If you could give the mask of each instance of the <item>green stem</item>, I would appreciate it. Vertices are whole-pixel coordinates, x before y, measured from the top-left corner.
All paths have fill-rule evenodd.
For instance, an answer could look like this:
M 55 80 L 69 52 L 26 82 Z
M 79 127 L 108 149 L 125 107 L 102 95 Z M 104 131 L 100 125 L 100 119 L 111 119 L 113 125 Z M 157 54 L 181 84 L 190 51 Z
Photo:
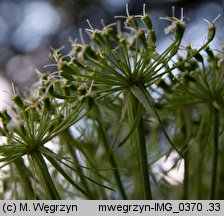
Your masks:
M 219 126 L 219 113 L 217 109 L 213 108 L 213 116 L 214 114 L 213 121 L 213 156 L 212 171 L 211 188 L 211 190 L 210 199 L 213 200 L 216 198 L 216 191 L 217 177 L 218 159 L 218 148 Z
M 57 191 L 51 177 L 44 159 L 40 152 L 37 150 L 30 154 L 33 164 L 35 168 L 36 174 L 39 178 L 40 183 L 44 190 L 46 199 L 55 200 L 59 200 L 60 198 L 60 197 Z
M 199 158 L 197 166 L 197 199 L 200 200 L 202 199 L 202 192 L 203 188 L 202 184 L 203 170 L 203 156 L 202 152 L 203 148 L 202 144 L 204 143 L 200 142 L 199 143 Z
M 138 185 L 140 189 L 140 191 L 139 198 L 142 199 L 147 200 L 151 200 L 152 198 L 150 181 L 149 176 L 148 165 L 147 152 L 145 139 L 143 123 L 143 119 L 141 116 L 141 119 L 132 135 L 132 140 L 135 153 L 136 151 L 137 161 L 137 169 L 136 176 L 139 180 L 136 185 Z M 128 120 L 130 127 L 131 128 L 132 128 L 135 121 L 135 117 L 137 112 L 138 112 L 139 106 L 143 106 L 135 96 L 130 92 L 128 92 L 126 96 L 127 101 L 128 105 Z
M 219 166 L 221 169 L 219 173 L 219 180 L 217 181 L 221 182 L 224 182 L 224 172 L 223 167 L 224 161 L 224 157 L 220 157 Z M 219 184 L 218 190 L 217 199 L 222 200 L 224 200 L 224 184 Z M 223 155 L 224 155 L 224 150 L 222 147 L 220 154 Z
M 177 122 L 177 126 L 178 124 L 179 126 L 181 137 L 180 142 L 183 143 L 183 151 L 184 169 L 184 181 L 183 194 L 183 198 L 184 200 L 188 200 L 189 198 L 189 187 L 190 181 L 189 183 L 190 173 L 190 154 L 189 143 L 191 135 L 191 131 L 190 127 L 192 126 L 191 119 L 189 118 L 190 112 L 186 109 L 185 111 L 185 108 L 182 112 L 180 109 L 180 122 Z
M 100 119 L 98 116 L 97 121 L 99 125 L 99 132 L 101 135 L 103 141 L 104 147 L 107 153 L 108 152 L 110 152 L 111 153 L 109 154 L 109 158 L 111 166 L 115 169 L 113 169 L 114 174 L 118 187 L 118 188 L 123 199 L 126 200 L 128 199 L 122 182 L 117 164 L 112 151 L 111 152 L 110 151 L 110 147 L 108 143 L 104 128 L 103 127 Z
M 84 176 L 84 173 L 82 169 L 79 165 L 79 162 L 74 148 L 75 144 L 75 141 L 72 136 L 69 130 L 67 129 L 66 129 L 59 135 L 59 139 L 64 142 L 74 162 L 74 166 L 77 171 L 77 175 L 78 174 L 82 185 L 85 189 L 87 193 L 91 194 L 89 186 Z
M 184 152 L 184 193 L 183 198 L 184 200 L 188 200 L 189 198 L 189 152 L 188 147 L 186 144 L 186 148 Z
M 36 198 L 35 193 L 32 187 L 31 181 L 31 177 L 29 173 L 29 171 L 25 165 L 23 159 L 21 158 L 17 158 L 14 163 L 18 172 L 20 176 L 21 186 L 22 186 L 25 198 L 26 199 L 30 200 Z

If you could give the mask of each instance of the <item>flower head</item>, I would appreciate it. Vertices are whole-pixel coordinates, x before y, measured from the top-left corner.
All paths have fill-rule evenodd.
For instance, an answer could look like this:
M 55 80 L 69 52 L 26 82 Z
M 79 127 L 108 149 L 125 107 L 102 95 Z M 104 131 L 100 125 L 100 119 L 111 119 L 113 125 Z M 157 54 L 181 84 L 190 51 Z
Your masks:
M 180 38 L 182 37 L 185 29 L 185 25 L 183 12 L 183 8 L 181 8 L 181 18 L 179 19 L 175 17 L 175 9 L 176 8 L 172 7 L 172 17 L 160 17 L 160 19 L 162 19 L 166 20 L 171 21 L 171 24 L 167 27 L 164 29 L 165 34 L 167 34 L 175 32 L 175 37 Z

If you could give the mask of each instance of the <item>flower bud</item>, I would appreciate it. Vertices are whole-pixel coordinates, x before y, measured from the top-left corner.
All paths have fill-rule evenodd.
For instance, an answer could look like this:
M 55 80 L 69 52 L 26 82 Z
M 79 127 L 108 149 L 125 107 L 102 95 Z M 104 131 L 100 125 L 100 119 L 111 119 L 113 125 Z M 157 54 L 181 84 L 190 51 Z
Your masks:
M 74 46 L 74 52 L 77 53 L 81 52 L 81 48 L 82 50 L 81 46 Z
M 186 69 L 183 64 L 178 65 L 178 64 L 179 63 L 173 65 L 176 65 L 174 66 L 179 65 L 176 67 L 182 72 L 186 71 Z
M 50 96 L 51 96 L 55 98 L 63 99 L 67 99 L 68 98 L 64 95 L 63 95 L 56 91 L 54 86 L 52 84 L 49 88 L 48 92 Z
M 125 25 L 129 26 L 135 29 L 138 29 L 139 27 L 139 26 L 134 16 L 128 16 L 128 17 L 125 22 Z
M 7 136 L 7 130 L 2 128 L 1 126 L 0 128 L 0 136 Z
M 86 94 L 85 98 L 86 106 L 87 111 L 90 111 L 94 105 L 94 98 L 92 94 L 91 93 L 87 93 L 89 94 Z
M 158 87 L 162 88 L 163 90 L 170 91 L 170 86 L 164 81 L 165 80 L 161 78 L 161 80 L 160 78 L 157 82 Z
M 208 45 L 205 49 L 205 51 L 210 59 L 213 60 L 214 60 L 215 57 L 213 52 L 212 51 Z
M 20 109 L 24 109 L 25 107 L 24 103 L 22 99 L 19 94 L 16 94 L 12 96 L 12 100 Z
M 119 41 L 119 42 L 121 46 L 126 46 L 127 45 L 126 42 L 126 38 L 122 37 L 121 37 Z
M 189 48 L 188 52 L 189 50 L 189 55 L 193 55 L 195 59 L 199 62 L 204 62 L 204 60 L 202 56 L 196 49 L 192 49 L 190 46 Z
M 70 91 L 75 92 L 77 92 L 77 86 L 74 84 L 70 84 L 69 87 Z
M 85 85 L 82 84 L 82 85 L 77 88 L 79 89 L 77 89 L 80 95 L 85 95 L 87 93 L 87 89 Z
M 177 55 L 177 59 L 179 62 L 183 61 L 183 57 L 179 55 Z
M 214 37 L 216 32 L 216 28 L 214 24 L 213 23 L 209 25 L 208 28 L 208 35 L 207 40 L 209 41 L 213 40 Z
M 152 30 L 152 23 L 149 15 L 147 14 L 145 15 L 141 18 L 141 19 L 147 28 L 148 30 Z
M 175 38 L 175 39 L 179 41 L 180 40 L 181 40 L 184 34 L 185 30 L 185 23 L 183 22 L 179 22 L 181 21 L 177 22 L 176 23 Z
M 69 96 L 70 96 L 70 89 L 69 85 L 66 85 L 66 84 L 62 86 L 62 90 L 64 94 L 64 95 Z
M 190 56 L 192 52 L 192 48 L 191 45 L 187 44 L 186 46 L 187 56 L 188 58 Z
M 48 77 L 47 74 L 43 73 L 39 73 L 39 79 L 45 81 L 49 78 Z
M 74 58 L 70 61 L 73 61 L 71 62 L 81 68 L 85 69 L 85 66 L 76 59 Z
M 83 54 L 84 58 L 89 59 L 89 58 L 97 60 L 98 58 L 97 53 L 96 55 L 96 51 L 93 50 L 90 45 L 86 45 L 84 46 L 82 52 L 83 50 Z
M 48 93 L 52 96 L 54 96 L 55 90 L 53 85 L 51 85 L 48 90 Z
M 6 109 L 3 109 L 0 113 L 0 118 L 1 118 L 3 123 L 8 124 L 11 120 L 11 118 Z
M 204 61 L 204 60 L 201 54 L 200 53 L 196 53 L 194 56 L 195 59 L 199 62 L 203 63 Z
M 66 55 L 67 56 L 63 56 L 59 59 L 63 62 L 69 62 L 70 60 L 70 56 Z
M 58 75 L 59 73 L 59 77 L 60 76 L 70 81 L 74 81 L 75 80 L 73 76 L 69 74 L 64 71 L 59 71 Z
M 50 101 L 50 99 L 48 95 L 44 95 L 42 98 L 43 103 L 44 105 L 44 109 L 47 111 L 52 111 L 52 105 Z
M 188 71 L 193 71 L 199 68 L 198 61 L 192 59 L 190 60 L 189 61 L 184 63 L 185 71 L 187 70 Z
M 63 61 L 61 61 L 58 65 L 58 69 L 62 71 L 64 71 L 68 73 L 69 73 L 69 68 L 67 62 Z
M 154 31 L 152 28 L 149 32 L 151 42 L 154 44 L 155 44 L 157 39 L 155 31 Z
M 91 37 L 93 41 L 95 41 L 98 45 L 102 46 L 103 45 L 104 47 L 105 43 L 103 36 L 97 31 L 94 31 Z
M 147 48 L 146 37 L 145 38 L 145 33 L 143 29 L 139 30 L 137 32 L 137 39 L 139 39 L 144 47 Z
M 105 41 L 109 41 L 107 40 L 109 39 L 113 41 L 116 41 L 117 43 L 118 39 L 112 28 L 106 27 L 103 29 L 102 36 L 103 36 Z

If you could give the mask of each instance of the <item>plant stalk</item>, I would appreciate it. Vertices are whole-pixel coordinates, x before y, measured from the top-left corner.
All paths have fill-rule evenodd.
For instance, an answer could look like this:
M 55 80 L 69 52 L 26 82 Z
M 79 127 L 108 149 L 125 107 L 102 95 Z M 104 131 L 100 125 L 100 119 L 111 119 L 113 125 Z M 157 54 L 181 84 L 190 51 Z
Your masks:
M 184 193 L 183 198 L 184 200 L 188 200 L 189 198 L 189 152 L 187 144 L 186 147 L 184 154 Z
M 17 158 L 14 163 L 18 172 L 20 176 L 20 179 L 24 194 L 25 198 L 25 199 L 30 200 L 36 198 L 37 198 L 34 191 L 32 187 L 31 180 L 31 176 L 29 175 L 29 171 L 25 165 L 23 159 L 21 158 Z
M 220 157 L 219 166 L 221 168 L 219 174 L 218 182 L 224 182 L 224 172 L 223 167 L 224 161 L 224 157 Z M 217 198 L 219 200 L 224 200 L 224 186 L 223 184 L 219 184 Z M 224 155 L 224 150 L 222 147 L 220 154 L 223 155 Z
M 60 197 L 58 192 L 55 186 L 48 170 L 48 168 L 44 159 L 41 153 L 37 150 L 30 154 L 33 164 L 35 168 L 36 174 L 39 178 L 40 183 L 43 188 L 45 192 L 45 197 L 46 199 L 55 200 L 60 200 Z
M 131 138 L 134 149 L 136 153 L 137 159 L 137 165 L 136 180 L 140 190 L 139 199 L 148 200 L 152 200 L 151 187 L 149 176 L 148 163 L 146 146 L 144 130 L 143 123 L 143 118 L 141 115 L 141 118 Z M 135 117 L 137 112 L 138 112 L 139 106 L 143 106 L 135 96 L 130 92 L 128 92 L 126 96 L 127 101 L 128 105 L 128 121 L 131 129 L 132 128 L 135 121 Z
M 69 130 L 67 129 L 65 130 L 59 134 L 59 138 L 64 144 L 65 142 L 66 147 L 72 158 L 74 162 L 74 167 L 77 171 L 78 176 L 79 174 L 80 181 L 82 185 L 85 189 L 87 193 L 91 194 L 91 192 L 88 184 L 84 176 L 84 173 L 82 169 L 79 164 L 79 159 L 78 161 L 77 155 L 74 148 L 75 146 L 75 141 L 72 136 Z
M 217 109 L 213 108 L 213 155 L 212 168 L 212 172 L 211 187 L 210 185 L 211 190 L 210 199 L 212 200 L 216 199 L 216 189 L 217 179 L 218 161 L 218 153 L 219 129 L 219 113 Z
M 200 200 L 202 199 L 202 195 L 203 185 L 202 187 L 203 181 L 202 183 L 203 175 L 203 159 L 204 159 L 202 154 L 202 150 L 203 146 L 202 147 L 202 142 L 199 143 L 199 148 L 198 150 L 199 154 L 199 158 L 197 166 L 197 199 Z
M 117 164 L 112 151 L 111 152 L 110 151 L 110 147 L 108 143 L 106 135 L 104 129 L 100 120 L 98 116 L 97 121 L 99 125 L 100 134 L 101 134 L 104 147 L 107 153 L 108 152 L 110 152 L 110 156 L 109 154 L 109 160 L 111 165 L 114 169 L 113 170 L 114 174 L 118 187 L 119 191 L 121 195 L 124 200 L 127 200 L 128 198 L 125 191 L 120 175 L 119 170 L 117 166 Z

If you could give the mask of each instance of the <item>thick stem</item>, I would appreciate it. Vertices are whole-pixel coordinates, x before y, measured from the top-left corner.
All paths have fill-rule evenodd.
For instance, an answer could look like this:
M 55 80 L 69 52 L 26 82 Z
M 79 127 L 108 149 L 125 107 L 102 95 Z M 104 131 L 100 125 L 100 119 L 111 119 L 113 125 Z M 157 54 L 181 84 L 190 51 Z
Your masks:
M 35 151 L 30 154 L 32 161 L 35 168 L 36 174 L 39 178 L 40 183 L 43 188 L 45 192 L 45 197 L 46 199 L 55 200 L 59 200 L 60 198 L 60 197 L 50 175 L 48 168 L 44 159 L 40 152 L 37 150 Z
M 224 171 L 223 167 L 224 161 L 224 157 L 220 157 L 219 165 L 220 171 L 218 172 L 219 174 L 218 182 L 224 182 Z M 220 200 L 224 200 L 224 184 L 219 184 L 218 189 L 217 199 Z M 223 155 L 224 155 L 224 150 L 222 147 L 220 154 Z
M 137 164 L 136 181 L 138 181 L 136 185 L 138 184 L 140 192 L 138 199 L 150 200 L 152 199 L 151 188 L 149 176 L 148 163 L 145 138 L 143 123 L 143 119 L 142 116 L 132 136 L 132 142 L 137 158 Z M 143 106 L 134 95 L 130 92 L 128 92 L 126 96 L 127 101 L 128 105 L 128 121 L 131 129 L 132 128 L 135 121 L 135 118 L 139 108 L 139 106 Z
M 211 191 L 210 198 L 212 200 L 216 199 L 216 190 L 217 178 L 218 160 L 218 153 L 219 129 L 219 113 L 217 109 L 213 108 L 213 154 L 212 171 L 211 187 Z

